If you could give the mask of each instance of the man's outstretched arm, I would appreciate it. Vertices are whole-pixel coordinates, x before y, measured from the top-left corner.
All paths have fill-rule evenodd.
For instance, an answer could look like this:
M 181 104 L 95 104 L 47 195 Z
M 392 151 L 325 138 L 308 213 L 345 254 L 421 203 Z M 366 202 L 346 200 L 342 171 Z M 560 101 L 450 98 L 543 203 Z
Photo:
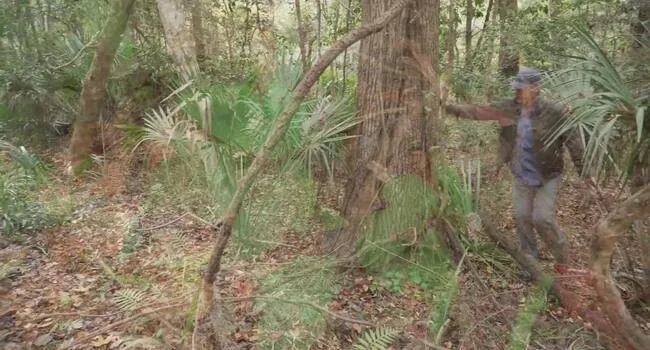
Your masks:
M 449 114 L 454 115 L 460 118 L 475 120 L 494 120 L 498 121 L 501 127 L 511 126 L 515 123 L 514 119 L 502 108 L 497 105 L 480 105 L 458 104 L 444 105 L 445 111 Z

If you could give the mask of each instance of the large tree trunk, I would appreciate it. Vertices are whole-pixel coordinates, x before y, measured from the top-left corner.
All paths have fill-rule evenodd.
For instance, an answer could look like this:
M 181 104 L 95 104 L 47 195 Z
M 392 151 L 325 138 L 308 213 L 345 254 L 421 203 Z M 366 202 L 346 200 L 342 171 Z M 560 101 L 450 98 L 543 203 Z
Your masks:
M 91 67 L 84 82 L 80 100 L 80 113 L 76 120 L 70 148 L 71 170 L 77 173 L 83 170 L 97 140 L 98 124 L 105 100 L 107 84 L 114 57 L 119 46 L 130 15 L 134 0 L 114 0 L 112 11 L 102 32 Z
M 430 77 L 436 74 L 432 64 L 434 33 L 433 28 L 434 0 L 415 0 L 397 19 L 390 23 L 382 34 L 369 37 L 361 42 L 358 69 L 358 117 L 363 119 L 356 132 L 360 136 L 351 143 L 349 164 L 352 171 L 346 190 L 342 213 L 346 220 L 346 226 L 337 233 L 332 242 L 327 242 L 326 250 L 335 250 L 338 257 L 345 261 L 352 257 L 356 250 L 357 236 L 364 220 L 376 205 L 382 171 L 386 169 L 389 177 L 410 173 L 419 174 L 423 179 L 431 177 L 427 159 L 427 148 L 423 143 L 424 137 L 432 134 L 431 123 L 425 123 L 424 93 L 430 90 Z M 362 0 L 362 23 L 372 22 L 394 4 L 395 0 Z
M 156 0 L 160 18 L 164 29 L 166 44 L 169 52 L 172 56 L 179 71 L 179 74 L 185 83 L 195 77 L 199 71 L 194 42 L 190 34 L 185 25 L 185 15 L 182 0 Z
M 501 29 L 500 38 L 500 47 L 498 64 L 500 73 L 506 77 L 511 77 L 517 74 L 519 69 L 519 56 L 512 46 L 512 35 L 510 30 L 508 30 L 509 25 L 515 17 L 517 12 L 517 0 L 498 0 L 499 4 L 498 8 L 499 12 Z
M 269 161 L 273 149 L 286 133 L 291 120 L 310 90 L 324 70 L 329 66 L 336 57 L 356 42 L 372 34 L 379 32 L 389 23 L 402 12 L 403 8 L 414 0 L 398 0 L 395 5 L 374 21 L 350 32 L 335 42 L 314 64 L 296 87 L 292 98 L 279 115 L 262 146 L 244 176 L 239 182 L 226 213 L 219 225 L 215 227 L 217 240 L 214 244 L 203 280 L 199 305 L 196 315 L 195 328 L 192 340 L 192 349 L 203 348 L 213 350 L 220 349 L 219 334 L 219 329 L 212 329 L 211 319 L 215 314 L 214 282 L 221 267 L 221 260 L 232 233 L 232 229 L 246 194 L 259 174 Z

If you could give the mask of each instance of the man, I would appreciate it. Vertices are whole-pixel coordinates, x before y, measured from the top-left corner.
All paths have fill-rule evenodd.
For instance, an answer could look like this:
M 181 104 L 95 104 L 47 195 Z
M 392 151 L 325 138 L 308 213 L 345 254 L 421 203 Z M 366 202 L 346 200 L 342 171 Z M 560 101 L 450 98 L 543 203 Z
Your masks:
M 583 148 L 578 138 L 564 136 L 546 148 L 546 138 L 564 114 L 565 109 L 539 96 L 540 90 L 541 74 L 534 69 L 522 68 L 511 84 L 515 91 L 515 98 L 483 106 L 467 105 L 445 105 L 446 112 L 462 118 L 480 120 L 498 120 L 502 128 L 500 136 L 500 153 L 502 164 L 511 162 L 511 171 L 513 175 L 512 201 L 516 226 L 520 241 L 520 248 L 526 253 L 538 258 L 538 248 L 535 230 L 548 245 L 559 264 L 569 264 L 569 245 L 566 237 L 555 222 L 555 201 L 564 169 L 563 146 L 567 147 L 575 165 L 581 172 L 583 161 Z M 592 179 L 588 177 L 587 182 L 592 183 Z

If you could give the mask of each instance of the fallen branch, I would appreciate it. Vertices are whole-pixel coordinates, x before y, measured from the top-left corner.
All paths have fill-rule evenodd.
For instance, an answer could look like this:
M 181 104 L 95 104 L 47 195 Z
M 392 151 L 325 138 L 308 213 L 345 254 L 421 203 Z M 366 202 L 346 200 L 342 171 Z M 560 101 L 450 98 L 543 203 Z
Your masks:
M 141 228 L 136 230 L 140 231 L 144 231 L 143 232 L 156 230 L 170 225 L 176 222 L 177 222 L 186 216 L 191 214 L 187 212 L 167 222 L 162 224 L 147 228 Z
M 650 185 L 647 186 L 625 201 L 598 222 L 596 226 L 596 234 L 592 242 L 592 253 L 593 263 L 592 268 L 594 276 L 596 291 L 605 306 L 605 311 L 610 319 L 631 344 L 637 349 L 650 349 L 650 337 L 644 334 L 630 314 L 612 277 L 610 262 L 611 257 L 616 246 L 616 241 L 636 220 L 646 216 L 650 210 Z
M 124 319 L 110 324 L 100 329 L 90 333 L 76 341 L 70 342 L 72 343 L 62 345 L 58 350 L 70 349 L 76 346 L 86 342 L 108 331 L 118 327 L 125 324 L 131 323 L 139 318 L 160 312 L 187 306 L 190 303 L 186 302 L 174 304 L 154 309 L 144 311 L 138 314 Z
M 434 343 L 436 344 L 440 344 L 442 337 L 447 329 L 448 326 L 450 322 L 450 318 L 446 318 L 445 322 L 442 324 L 436 335 L 434 339 Z M 463 263 L 467 255 L 467 250 L 465 250 L 457 266 L 455 273 L 455 278 L 457 279 L 460 275 L 462 269 Z
M 571 314 L 575 314 L 581 317 L 587 322 L 591 323 L 592 327 L 605 336 L 600 339 L 609 344 L 613 348 L 619 348 L 623 345 L 624 348 L 631 348 L 626 339 L 622 339 L 614 322 L 601 312 L 597 310 L 588 310 L 586 305 L 582 302 L 579 296 L 565 288 L 551 276 L 545 272 L 538 261 L 528 254 L 524 254 L 512 240 L 501 235 L 494 227 L 491 223 L 490 216 L 483 212 L 481 215 L 484 231 L 488 236 L 502 247 L 508 254 L 512 256 L 519 265 L 531 275 L 531 277 L 559 298 L 562 305 Z M 591 282 L 591 275 L 588 271 L 582 274 L 583 278 Z M 568 270 L 568 267 L 563 265 L 556 265 L 556 270 Z M 579 281 L 579 278 L 574 278 L 570 281 Z
M 243 302 L 253 300 L 261 300 L 272 301 L 300 306 L 308 306 L 321 312 L 322 313 L 337 319 L 350 323 L 372 327 L 376 327 L 376 324 L 363 320 L 353 318 L 331 311 L 326 308 L 312 302 L 286 299 L 270 296 L 254 295 L 252 296 L 221 298 L 217 298 L 216 301 L 219 302 L 229 303 L 236 302 Z
M 296 87 L 293 97 L 278 116 L 264 143 L 256 155 L 252 163 L 239 183 L 231 200 L 228 210 L 217 230 L 217 239 L 213 247 L 201 289 L 200 306 L 197 312 L 192 343 L 193 350 L 200 344 L 211 349 L 221 349 L 220 343 L 214 327 L 210 326 L 208 321 L 214 310 L 214 292 L 213 285 L 220 269 L 222 256 L 231 235 L 233 226 L 245 196 L 259 174 L 269 160 L 272 151 L 285 134 L 292 119 L 312 86 L 317 82 L 319 77 L 337 56 L 353 44 L 370 35 L 380 31 L 401 13 L 402 9 L 413 0 L 399 0 L 391 9 L 374 22 L 351 31 L 335 42 L 323 55 L 319 57 L 310 69 L 305 73 L 304 77 Z

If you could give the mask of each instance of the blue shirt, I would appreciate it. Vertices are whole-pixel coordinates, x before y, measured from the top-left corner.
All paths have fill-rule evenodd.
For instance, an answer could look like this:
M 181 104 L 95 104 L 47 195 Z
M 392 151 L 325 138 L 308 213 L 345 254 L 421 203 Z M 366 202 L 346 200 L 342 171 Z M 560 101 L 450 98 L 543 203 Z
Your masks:
M 522 114 L 517 123 L 517 140 L 513 171 L 513 175 L 522 183 L 529 186 L 538 186 L 542 184 L 542 177 L 538 167 L 534 149 L 534 137 L 532 124 L 529 113 L 525 112 L 522 108 Z

